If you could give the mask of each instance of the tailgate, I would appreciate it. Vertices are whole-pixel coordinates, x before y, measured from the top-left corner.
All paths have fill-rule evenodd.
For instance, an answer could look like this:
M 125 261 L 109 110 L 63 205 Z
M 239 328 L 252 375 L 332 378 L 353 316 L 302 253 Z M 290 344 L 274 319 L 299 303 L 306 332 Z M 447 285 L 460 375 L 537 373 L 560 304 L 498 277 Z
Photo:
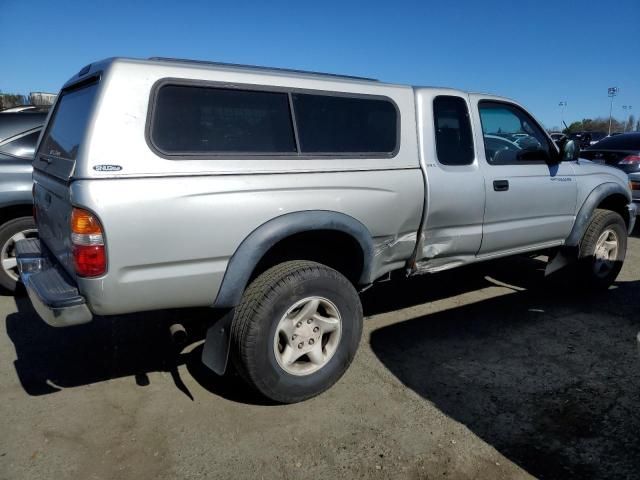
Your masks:
M 71 275 L 75 278 L 70 230 L 70 219 L 72 207 L 70 187 L 77 158 L 82 155 L 82 150 L 85 143 L 98 88 L 98 79 L 94 78 L 62 91 L 57 101 L 34 159 L 34 199 L 37 224 L 41 241 Z
M 35 169 L 34 174 L 34 201 L 36 217 L 40 240 L 58 260 L 71 276 L 75 279 L 75 272 L 73 261 L 71 238 L 71 228 L 70 224 L 72 207 L 70 196 L 70 189 L 67 183 L 41 173 Z

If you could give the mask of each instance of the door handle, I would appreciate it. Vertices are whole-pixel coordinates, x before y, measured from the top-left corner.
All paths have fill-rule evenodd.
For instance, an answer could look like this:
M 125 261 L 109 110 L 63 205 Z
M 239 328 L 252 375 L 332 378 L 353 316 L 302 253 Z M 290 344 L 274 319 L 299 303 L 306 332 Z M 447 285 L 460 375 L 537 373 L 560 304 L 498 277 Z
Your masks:
M 509 181 L 507 180 L 494 180 L 493 183 L 494 190 L 498 192 L 503 191 L 508 191 L 509 189 Z

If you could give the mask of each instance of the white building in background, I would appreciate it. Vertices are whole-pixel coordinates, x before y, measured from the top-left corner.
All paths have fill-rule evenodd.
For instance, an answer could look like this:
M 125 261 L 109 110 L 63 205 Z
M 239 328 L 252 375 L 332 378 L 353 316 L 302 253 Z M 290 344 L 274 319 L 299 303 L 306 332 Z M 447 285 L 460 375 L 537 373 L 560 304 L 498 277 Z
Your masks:
M 48 93 L 42 92 L 31 92 L 29 95 L 29 103 L 32 105 L 52 105 L 57 97 L 57 94 Z

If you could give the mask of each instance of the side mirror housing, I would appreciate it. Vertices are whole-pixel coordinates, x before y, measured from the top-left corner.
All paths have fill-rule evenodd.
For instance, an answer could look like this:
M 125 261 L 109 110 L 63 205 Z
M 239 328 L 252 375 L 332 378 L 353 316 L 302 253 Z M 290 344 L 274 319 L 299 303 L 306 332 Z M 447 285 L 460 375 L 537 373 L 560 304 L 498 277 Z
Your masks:
M 573 140 L 567 139 L 560 148 L 561 152 L 561 157 L 562 161 L 573 161 L 578 159 L 580 152 L 580 148 L 577 143 Z

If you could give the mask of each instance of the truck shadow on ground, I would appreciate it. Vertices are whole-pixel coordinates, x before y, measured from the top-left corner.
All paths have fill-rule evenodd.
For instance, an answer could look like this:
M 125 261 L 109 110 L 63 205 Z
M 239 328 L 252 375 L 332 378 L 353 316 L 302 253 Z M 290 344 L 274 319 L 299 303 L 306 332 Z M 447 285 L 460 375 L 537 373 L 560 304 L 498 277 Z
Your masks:
M 193 309 L 178 311 L 161 311 L 104 318 L 98 317 L 88 324 L 67 328 L 54 328 L 45 324 L 34 311 L 27 296 L 18 294 L 15 299 L 18 311 L 6 317 L 6 330 L 16 349 L 17 359 L 14 363 L 15 369 L 22 386 L 29 395 L 36 396 L 52 394 L 61 390 L 122 377 L 133 377 L 137 385 L 144 387 L 150 383 L 148 372 L 169 372 L 177 388 L 193 400 L 192 394 L 182 380 L 178 371 L 179 366 L 186 365 L 191 375 L 205 388 L 223 397 L 246 403 L 265 403 L 259 397 L 248 391 L 233 371 L 221 378 L 211 372 L 200 362 L 202 347 L 196 344 L 205 338 L 207 324 L 215 320 L 215 313 L 210 309 Z M 196 343 L 183 354 L 169 335 L 168 326 L 173 322 L 179 322 L 186 326 L 189 333 L 189 343 Z
M 640 326 L 640 281 L 617 283 L 611 290 L 597 295 L 575 292 L 561 286 L 547 288 L 541 275 L 521 273 L 537 269 L 514 269 L 514 262 L 500 262 L 492 266 L 492 278 L 516 277 L 507 282 L 525 289 L 383 327 L 371 333 L 371 348 L 385 366 L 403 383 L 452 418 L 466 426 L 508 458 L 539 478 L 640 478 L 640 352 L 637 337 Z
M 202 346 L 196 346 L 181 353 L 169 336 L 168 325 L 177 322 L 183 324 L 189 333 L 189 343 L 200 343 L 206 335 L 206 329 L 216 318 L 216 312 L 208 308 L 148 312 L 104 318 L 98 317 L 88 324 L 67 328 L 54 328 L 45 324 L 38 316 L 24 292 L 19 292 L 14 298 L 18 311 L 6 317 L 6 331 L 16 350 L 15 370 L 23 388 L 31 396 L 52 394 L 61 390 L 117 378 L 131 376 L 139 386 L 144 387 L 151 382 L 147 374 L 153 372 L 170 372 L 177 387 L 190 398 L 194 397 L 180 377 L 177 367 L 185 365 L 189 373 L 202 387 L 219 396 L 244 403 L 265 404 L 265 400 L 249 391 L 232 369 L 224 377 L 218 377 L 201 363 Z M 366 316 L 396 310 L 405 306 L 421 304 L 490 285 L 481 269 L 465 269 L 466 275 L 453 275 L 448 272 L 432 278 L 425 277 L 409 281 L 394 281 L 375 286 L 362 296 Z M 454 283 L 446 280 L 455 276 L 458 280 Z

